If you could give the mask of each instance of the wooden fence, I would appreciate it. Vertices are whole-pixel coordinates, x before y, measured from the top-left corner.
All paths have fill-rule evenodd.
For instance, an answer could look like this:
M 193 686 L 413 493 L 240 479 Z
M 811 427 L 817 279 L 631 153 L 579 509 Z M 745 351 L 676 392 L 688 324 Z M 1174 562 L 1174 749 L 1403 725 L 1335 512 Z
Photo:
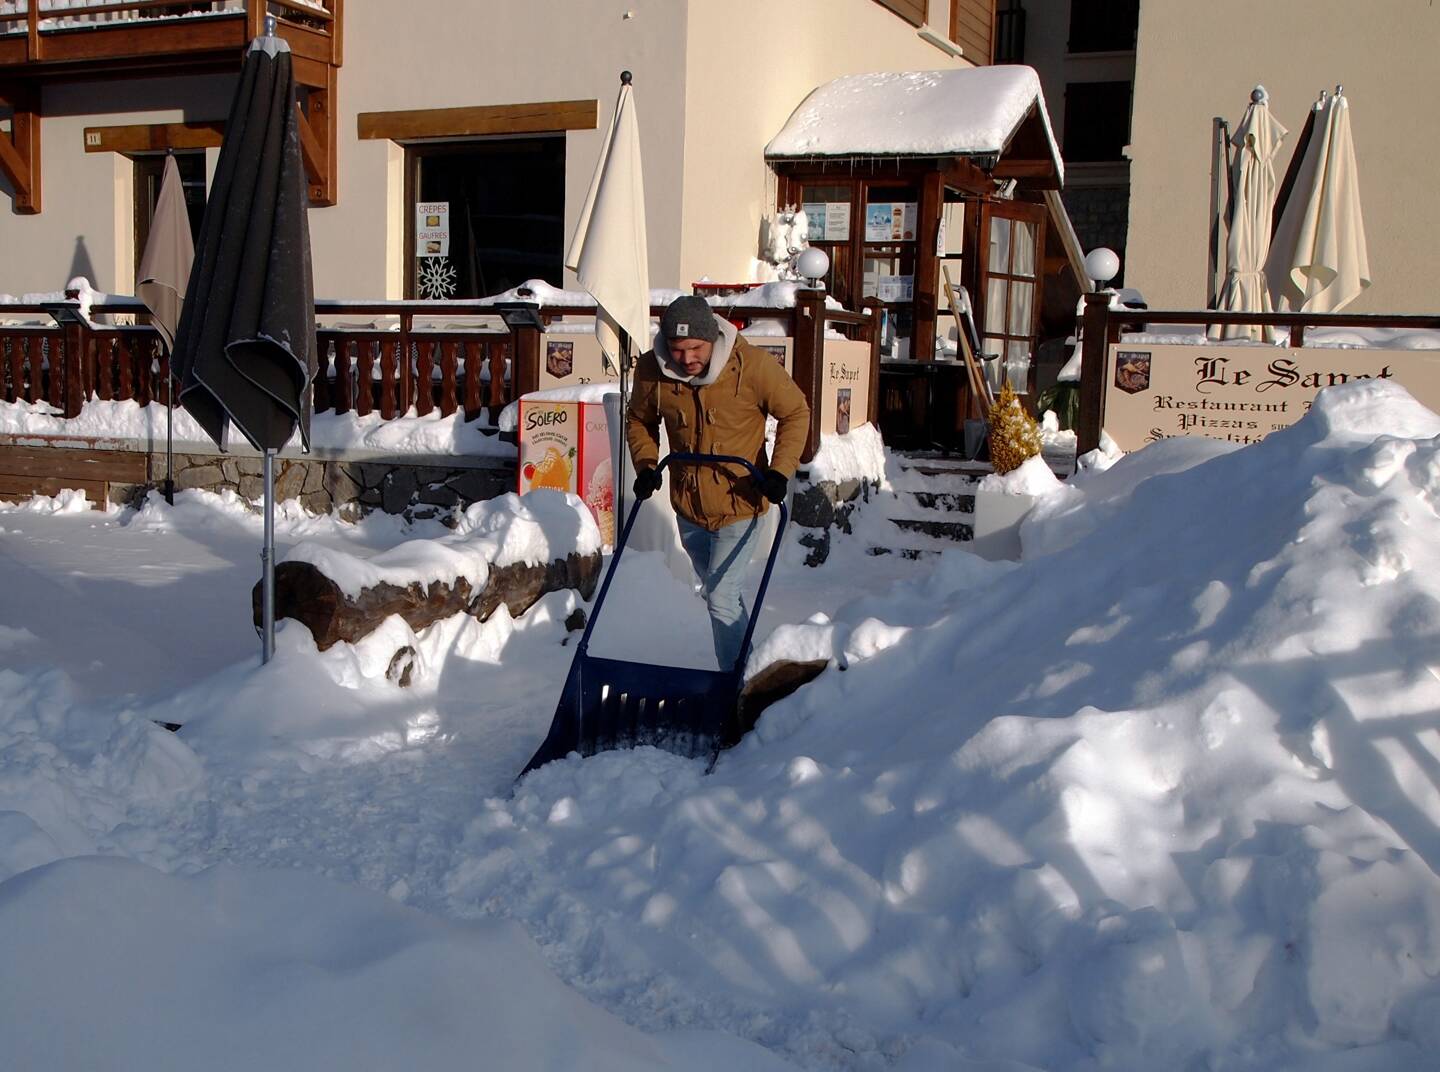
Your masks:
M 539 387 L 543 329 L 524 324 L 504 327 L 495 308 L 461 303 L 325 303 L 317 305 L 317 317 L 327 321 L 385 321 L 386 327 L 321 326 L 317 331 L 318 369 L 312 388 L 312 411 L 396 419 L 409 415 L 456 414 L 493 426 L 502 407 Z M 146 324 L 96 325 L 93 320 L 118 317 L 144 319 L 145 308 L 133 300 L 91 305 L 89 321 L 74 315 L 75 303 L 0 306 L 0 321 L 51 318 L 54 323 L 0 325 L 0 401 L 49 404 L 60 417 L 76 418 L 88 400 L 168 403 L 169 364 L 157 331 Z M 877 419 L 880 319 L 872 307 L 858 313 L 824 308 L 820 293 L 802 291 L 794 308 L 732 307 L 723 314 L 737 321 L 778 320 L 793 340 L 793 376 L 811 402 L 811 429 L 804 456 L 808 460 L 819 446 L 820 396 L 824 381 L 823 348 L 827 329 L 869 342 L 871 349 L 870 421 Z M 570 317 L 594 319 L 594 307 L 534 307 L 543 326 Z
M 1332 328 L 1440 330 L 1440 316 L 1372 314 L 1324 314 L 1199 311 L 1153 311 L 1110 307 L 1110 293 L 1086 294 L 1082 323 L 1082 359 L 1079 423 L 1077 429 L 1077 456 L 1099 447 L 1104 420 L 1105 390 L 1108 351 L 1112 344 L 1122 342 L 1125 331 L 1145 331 L 1158 327 L 1182 325 L 1202 327 L 1240 325 L 1266 326 L 1289 332 L 1289 348 L 1303 347 L 1306 330 Z M 1397 356 L 1403 357 L 1407 351 L 1397 350 Z

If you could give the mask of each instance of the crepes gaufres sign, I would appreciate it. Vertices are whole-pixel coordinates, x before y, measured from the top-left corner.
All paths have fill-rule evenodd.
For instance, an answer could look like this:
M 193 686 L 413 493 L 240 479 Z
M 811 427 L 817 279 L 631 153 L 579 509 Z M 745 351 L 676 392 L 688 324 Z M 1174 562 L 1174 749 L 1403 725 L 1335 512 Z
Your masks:
M 1129 451 L 1166 437 L 1200 435 L 1241 444 L 1253 443 L 1300 420 L 1323 388 L 1367 378 L 1395 379 L 1431 410 L 1440 408 L 1440 352 L 1368 349 L 1279 349 L 1272 347 L 1211 345 L 1143 345 L 1121 342 L 1110 346 L 1106 364 L 1104 429 L 1121 449 Z

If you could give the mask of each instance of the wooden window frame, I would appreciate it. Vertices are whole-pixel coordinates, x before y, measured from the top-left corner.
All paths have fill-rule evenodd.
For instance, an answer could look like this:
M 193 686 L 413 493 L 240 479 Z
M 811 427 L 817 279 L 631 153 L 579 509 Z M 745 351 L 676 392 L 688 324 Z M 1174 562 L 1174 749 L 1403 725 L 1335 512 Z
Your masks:
M 928 22 L 928 0 L 876 0 L 880 5 L 916 27 L 923 27 Z
M 393 140 L 399 142 L 447 137 L 477 137 L 497 135 L 562 133 L 571 130 L 589 130 L 598 128 L 598 100 L 583 100 L 361 113 L 357 116 L 357 134 L 361 140 Z
M 949 39 L 961 47 L 964 58 L 976 64 L 987 65 L 993 62 L 996 24 L 996 0 L 951 0 L 949 27 Z

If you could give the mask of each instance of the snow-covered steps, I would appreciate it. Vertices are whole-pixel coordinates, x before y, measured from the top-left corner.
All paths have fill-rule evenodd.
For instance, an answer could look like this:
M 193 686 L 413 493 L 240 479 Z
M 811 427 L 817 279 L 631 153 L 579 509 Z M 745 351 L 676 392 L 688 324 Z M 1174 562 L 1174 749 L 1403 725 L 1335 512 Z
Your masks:
M 929 556 L 973 539 L 975 485 L 992 469 L 987 465 L 943 453 L 927 452 L 896 453 L 889 477 L 896 496 L 887 519 L 887 536 L 877 540 L 872 533 L 871 554 L 899 553 L 912 558 Z

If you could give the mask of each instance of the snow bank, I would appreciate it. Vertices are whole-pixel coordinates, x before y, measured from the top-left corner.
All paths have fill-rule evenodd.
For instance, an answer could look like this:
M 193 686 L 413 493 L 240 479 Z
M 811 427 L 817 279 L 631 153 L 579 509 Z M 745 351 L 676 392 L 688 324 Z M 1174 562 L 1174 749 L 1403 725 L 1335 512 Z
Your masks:
M 1440 680 L 1431 668 L 1440 622 L 1440 421 L 1393 384 L 1375 382 L 1327 391 L 1301 424 L 1242 451 L 1196 441 L 1152 446 L 1096 476 L 1071 516 L 1084 535 L 1040 558 L 848 609 L 788 651 L 836 658 L 836 667 L 764 716 L 756 733 L 702 779 L 699 766 L 647 751 L 551 764 L 474 823 L 452 881 L 454 896 L 519 916 L 589 992 L 648 1021 L 702 1015 L 759 1038 L 780 1030 L 780 1048 L 812 1068 L 876 1068 L 898 1059 L 920 1033 L 975 1058 L 1015 1060 L 1046 1069 L 1189 1067 L 1414 1069 L 1440 1059 L 1440 1035 L 1426 1021 L 1440 1002 L 1440 792 L 1433 778 Z M 658 1005 L 646 997 L 656 985 L 694 999 Z M 628 950 L 649 950 L 641 969 Z
M 1224 1069 L 1228 1072 L 1407 1072 L 1440 1064 L 1440 674 L 1440 421 L 1390 381 L 1366 381 L 1322 392 L 1307 418 L 1251 447 L 1171 439 L 1083 473 L 1036 504 L 1022 563 L 987 563 L 959 549 L 915 563 L 838 546 L 816 571 L 783 560 L 772 592 L 787 615 L 754 656 L 826 659 L 820 678 L 766 712 L 755 732 L 714 768 L 648 749 L 561 761 L 509 784 L 545 731 L 574 647 L 561 622 L 579 603 L 572 592 L 548 595 L 523 620 L 454 618 L 416 635 L 395 619 L 363 643 L 318 654 L 304 629 L 281 629 L 275 661 L 238 664 L 166 699 L 83 704 L 55 671 L 0 672 L 0 864 L 10 872 L 97 850 L 199 878 L 170 880 L 131 865 L 83 860 L 25 872 L 0 888 L 0 1064 L 23 1066 L 38 1023 L 98 1064 L 107 1047 L 161 1021 L 173 1042 L 226 1055 L 235 1032 L 286 1037 L 277 1009 L 291 1005 L 318 1024 L 343 1004 L 358 1038 L 377 1023 L 375 1052 L 440 1065 L 470 1018 L 509 1015 L 504 992 L 449 1015 L 457 990 L 495 994 L 494 979 L 515 959 L 514 994 L 543 1010 L 553 999 L 532 955 L 485 943 L 508 932 L 454 922 L 503 915 L 524 925 L 552 971 L 600 1007 L 650 1031 L 685 1031 L 653 1043 L 658 1060 L 695 1068 L 710 1051 L 740 1068 L 765 1066 L 694 1029 L 722 1029 L 813 1070 Z M 659 585 L 660 562 L 625 589 L 630 621 L 666 629 L 699 603 L 685 584 Z M 571 996 L 559 1006 L 602 1058 L 636 1039 Z M 74 539 L 78 553 L 102 561 L 127 527 L 106 518 Z M 317 871 L 449 919 L 407 916 L 374 896 L 321 884 Z M 403 690 L 386 673 L 399 646 L 415 648 L 415 681 Z M 190 995 L 164 989 L 173 976 L 222 1011 L 198 1027 Z M 205 869 L 221 861 L 304 872 L 280 878 Z M 35 657 L 20 623 L 7 618 L 12 662 Z M 6 526 L 78 526 L 81 519 L 15 514 Z M 147 991 L 116 976 L 153 981 L 162 1013 L 134 1014 Z M 398 1018 L 432 991 L 422 1029 Z M 146 720 L 165 716 L 191 725 L 169 736 Z M 85 612 L 104 602 L 105 585 L 90 585 Z M 25 574 L 5 558 L 7 584 Z

